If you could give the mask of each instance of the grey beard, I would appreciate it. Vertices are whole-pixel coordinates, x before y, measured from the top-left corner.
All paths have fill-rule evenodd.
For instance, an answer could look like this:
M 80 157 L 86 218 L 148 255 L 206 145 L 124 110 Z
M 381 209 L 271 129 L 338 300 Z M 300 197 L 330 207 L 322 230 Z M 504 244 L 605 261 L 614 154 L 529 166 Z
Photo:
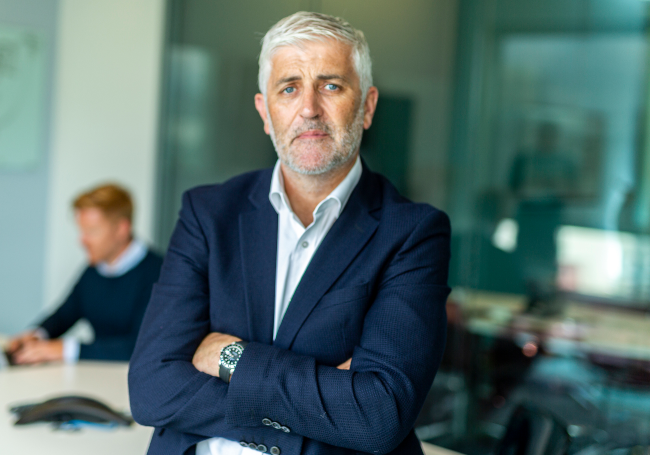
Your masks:
M 359 108 L 352 123 L 346 127 L 340 143 L 334 143 L 323 152 L 329 155 L 331 159 L 320 167 L 308 169 L 302 168 L 292 159 L 287 146 L 278 143 L 270 116 L 267 107 L 267 118 L 269 123 L 270 135 L 273 144 L 277 154 L 282 163 L 294 172 L 305 175 L 321 175 L 327 173 L 348 162 L 354 155 L 360 145 L 363 131 L 364 109 L 364 104 L 362 103 Z M 294 138 L 303 132 L 315 129 L 321 130 L 331 136 L 332 130 L 327 124 L 316 120 L 307 122 L 298 130 L 290 132 Z

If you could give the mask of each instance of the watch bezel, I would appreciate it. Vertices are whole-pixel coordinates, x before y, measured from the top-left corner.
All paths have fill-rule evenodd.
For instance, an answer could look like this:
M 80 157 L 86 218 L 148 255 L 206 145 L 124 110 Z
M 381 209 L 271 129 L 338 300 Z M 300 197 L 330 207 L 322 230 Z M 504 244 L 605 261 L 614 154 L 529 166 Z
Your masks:
M 237 343 L 233 343 L 224 347 L 220 355 L 220 363 L 225 367 L 231 370 L 233 370 L 236 366 L 243 353 L 243 347 Z M 232 352 L 234 351 L 237 355 L 235 360 L 231 357 L 225 357 L 225 352 Z

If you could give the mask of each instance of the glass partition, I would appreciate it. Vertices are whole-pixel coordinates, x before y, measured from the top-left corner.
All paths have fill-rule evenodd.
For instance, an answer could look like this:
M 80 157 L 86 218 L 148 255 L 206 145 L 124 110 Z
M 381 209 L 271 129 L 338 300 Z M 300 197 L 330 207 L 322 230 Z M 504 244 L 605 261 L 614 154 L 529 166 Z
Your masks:
M 445 373 L 456 382 L 454 391 L 439 382 L 432 392 L 440 399 L 451 396 L 451 426 L 441 427 L 432 414 L 421 435 L 465 453 L 521 453 L 522 433 L 536 439 L 540 451 L 551 450 L 536 431 L 545 426 L 559 453 L 643 453 L 650 444 L 650 302 L 647 292 L 648 177 L 648 72 L 647 1 L 460 1 L 458 29 L 457 68 L 449 162 L 448 208 L 454 228 L 452 274 L 453 292 L 447 307 L 451 322 Z

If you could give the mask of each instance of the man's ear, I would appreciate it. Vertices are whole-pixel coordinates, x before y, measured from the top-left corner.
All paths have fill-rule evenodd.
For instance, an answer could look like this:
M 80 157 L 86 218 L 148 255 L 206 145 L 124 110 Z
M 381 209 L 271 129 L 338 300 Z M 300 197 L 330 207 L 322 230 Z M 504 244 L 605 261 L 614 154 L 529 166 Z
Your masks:
M 117 219 L 117 228 L 119 237 L 123 239 L 129 239 L 132 235 L 132 223 L 128 219 L 124 218 Z
M 263 121 L 264 125 L 264 130 L 267 135 L 270 134 L 269 121 L 268 123 L 266 105 L 264 95 L 260 93 L 255 95 L 255 106 L 259 114 Z
M 363 126 L 366 130 L 371 127 L 373 117 L 375 112 L 378 100 L 378 88 L 374 87 L 370 87 L 367 93 L 364 109 L 364 122 Z

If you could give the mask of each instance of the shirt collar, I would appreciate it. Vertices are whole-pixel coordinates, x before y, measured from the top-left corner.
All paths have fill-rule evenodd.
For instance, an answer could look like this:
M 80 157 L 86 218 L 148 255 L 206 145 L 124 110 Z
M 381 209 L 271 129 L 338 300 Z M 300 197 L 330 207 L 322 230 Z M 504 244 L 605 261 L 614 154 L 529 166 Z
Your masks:
M 333 200 L 337 202 L 339 206 L 337 216 L 340 216 L 352 193 L 359 181 L 362 173 L 361 157 L 357 156 L 355 163 L 344 179 L 325 199 L 318 204 L 314 211 L 314 217 L 327 200 Z M 286 208 L 293 214 L 284 186 L 284 181 L 281 169 L 281 163 L 278 159 L 273 171 L 269 195 L 269 199 L 276 212 L 279 214 L 281 210 Z
M 141 241 L 135 238 L 113 263 L 109 264 L 105 262 L 101 262 L 96 265 L 96 270 L 101 276 L 108 277 L 117 277 L 125 274 L 137 266 L 144 258 L 148 252 L 146 245 Z

